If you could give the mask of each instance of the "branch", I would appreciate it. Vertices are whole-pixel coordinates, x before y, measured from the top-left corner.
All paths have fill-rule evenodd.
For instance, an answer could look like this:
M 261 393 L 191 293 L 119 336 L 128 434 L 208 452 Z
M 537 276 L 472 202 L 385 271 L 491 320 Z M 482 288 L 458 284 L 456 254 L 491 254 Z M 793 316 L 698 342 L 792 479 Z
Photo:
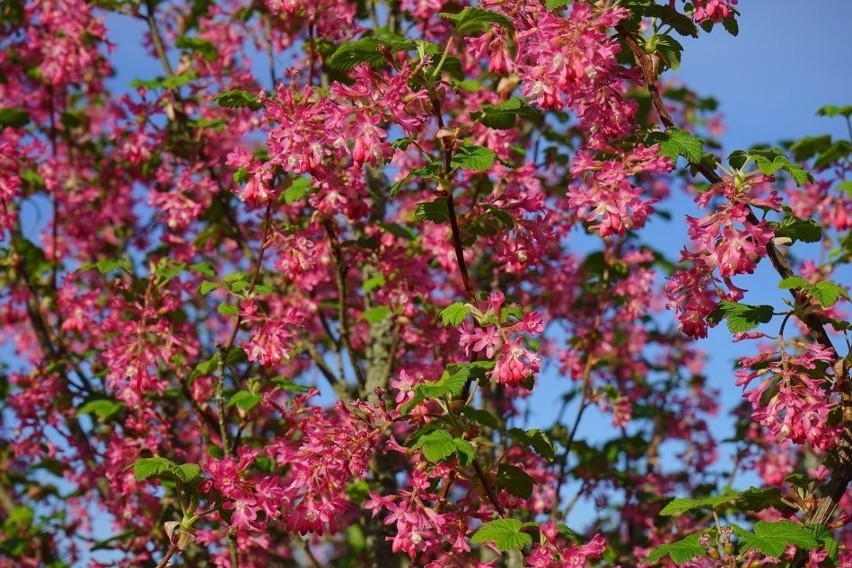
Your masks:
M 852 479 L 852 383 L 848 374 L 848 368 L 840 361 L 837 366 L 836 380 L 835 385 L 841 395 L 841 403 L 844 431 L 835 449 L 837 461 L 832 470 L 832 478 L 825 488 L 825 495 L 817 500 L 817 506 L 806 515 L 807 523 L 824 524 L 831 518 Z M 643 75 L 652 103 L 664 126 L 670 128 L 675 126 L 674 120 L 665 108 L 656 80 L 653 65 L 648 56 L 624 27 L 618 26 L 617 31 L 624 39 L 635 58 Z M 796 313 L 818 343 L 825 348 L 834 348 L 826 331 L 816 315 L 804 309 L 812 303 L 808 294 L 803 290 L 796 288 L 790 290 L 797 308 Z M 771 240 L 766 247 L 767 255 L 776 271 L 783 279 L 795 274 L 789 264 Z M 693 167 L 698 171 L 711 183 L 721 183 L 722 179 L 713 168 L 701 163 L 692 163 Z M 760 222 L 750 210 L 746 221 L 753 224 Z

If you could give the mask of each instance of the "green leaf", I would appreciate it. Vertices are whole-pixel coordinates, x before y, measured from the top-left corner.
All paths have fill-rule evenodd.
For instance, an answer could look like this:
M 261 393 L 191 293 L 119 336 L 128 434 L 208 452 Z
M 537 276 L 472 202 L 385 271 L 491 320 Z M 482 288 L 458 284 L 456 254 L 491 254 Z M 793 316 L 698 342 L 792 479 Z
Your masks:
M 810 287 L 809 291 L 813 297 L 817 299 L 823 307 L 828 308 L 835 304 L 841 296 L 849 300 L 848 291 L 843 287 L 831 281 L 821 281 Z
M 443 223 L 449 221 L 449 213 L 446 199 L 442 198 L 438 198 L 430 202 L 424 202 L 418 203 L 415 209 L 415 218 L 421 221 L 429 221 L 437 223 Z
M 390 307 L 381 305 L 383 306 L 376 306 L 366 310 L 361 314 L 361 318 L 372 324 L 376 324 L 384 320 L 391 312 Z
M 520 468 L 513 465 L 501 463 L 498 468 L 497 485 L 499 488 L 507 490 L 511 494 L 520 498 L 527 499 L 531 497 L 533 485 L 536 484 L 535 480 Z
M 775 233 L 776 237 L 785 237 L 790 238 L 793 242 L 800 241 L 810 243 L 819 242 L 822 238 L 822 232 L 820 226 L 812 220 L 804 220 L 788 214 L 782 221 L 779 227 L 775 228 Z
M 214 99 L 221 107 L 232 108 L 242 108 L 246 107 L 252 110 L 259 110 L 263 106 L 258 96 L 247 91 L 237 89 L 224 91 L 218 94 Z
M 452 159 L 451 164 L 453 167 L 477 171 L 487 171 L 492 167 L 496 159 L 496 154 L 491 150 L 485 147 L 470 145 L 466 145 L 460 147 Z
M 194 273 L 203 275 L 209 278 L 215 278 L 216 272 L 214 268 L 209 263 L 203 262 L 198 262 L 200 263 L 195 263 L 190 266 L 190 270 Z
M 665 133 L 656 133 L 652 140 L 659 139 L 660 147 L 660 154 L 667 157 L 675 161 L 678 156 L 683 156 L 689 161 L 694 163 L 702 161 L 703 151 L 703 140 L 684 130 L 677 128 L 671 128 Z
M 22 109 L 8 108 L 0 108 L 0 130 L 7 127 L 19 128 L 24 126 L 29 123 L 30 117 L 27 111 Z
M 311 389 L 309 387 L 295 383 L 285 377 L 278 376 L 271 379 L 271 382 L 283 390 L 290 392 L 297 393 L 303 393 L 308 391 Z
M 467 417 L 481 425 L 495 430 L 499 429 L 498 419 L 489 411 L 482 409 L 478 409 L 467 406 L 461 409 L 460 414 Z
M 761 305 L 755 306 L 723 300 L 713 313 L 708 316 L 708 320 L 715 325 L 723 319 L 727 319 L 728 327 L 732 333 L 742 333 L 750 330 L 756 327 L 761 323 L 767 323 L 772 319 L 773 313 L 773 308 L 769 305 Z
M 417 405 L 427 399 L 446 396 L 457 397 L 462 391 L 468 379 L 472 380 L 485 378 L 485 371 L 493 368 L 495 362 L 487 361 L 479 361 L 470 363 L 457 363 L 448 365 L 440 380 L 420 383 L 414 388 L 415 396 L 400 409 L 402 414 L 406 414 Z
M 700 532 L 689 535 L 678 541 L 661 545 L 654 548 L 644 562 L 652 563 L 657 562 L 667 556 L 670 556 L 672 561 L 677 564 L 688 562 L 696 557 L 705 555 L 707 551 L 698 541 L 704 532 Z
M 215 61 L 219 56 L 218 52 L 212 42 L 195 37 L 181 36 L 175 41 L 175 48 L 198 52 L 206 61 Z
M 734 16 L 730 16 L 722 20 L 723 28 L 731 35 L 736 37 L 738 35 L 739 31 L 738 23 Z
M 739 539 L 744 550 L 758 550 L 768 556 L 780 558 L 783 554 L 788 545 L 792 544 L 803 550 L 810 550 L 819 546 L 819 544 L 807 526 L 788 520 L 781 520 L 774 522 L 758 521 L 753 528 L 753 532 L 745 530 L 735 525 L 731 525 Z
M 217 307 L 217 312 L 222 315 L 229 316 L 235 316 L 239 314 L 240 307 L 234 304 L 222 303 Z
M 736 492 L 729 495 L 717 496 L 711 496 L 697 499 L 689 498 L 676 498 L 671 501 L 660 511 L 660 515 L 667 516 L 679 515 L 692 510 L 713 509 L 722 505 L 726 505 L 735 501 L 740 497 Z
M 826 105 L 817 110 L 817 116 L 834 117 L 840 115 L 847 117 L 852 116 L 852 105 L 839 106 L 833 105 Z
M 833 143 L 816 157 L 813 166 L 818 169 L 828 166 L 848 156 L 852 153 L 852 144 L 846 140 L 838 140 Z
M 750 487 L 740 493 L 735 505 L 739 510 L 746 511 L 761 511 L 771 507 L 779 509 L 783 509 L 787 507 L 782 501 L 782 492 L 776 487 L 770 487 L 762 488 Z
M 444 430 L 434 430 L 420 437 L 414 447 L 414 449 L 422 449 L 424 457 L 432 463 L 436 463 L 452 456 L 456 450 L 456 444 L 451 434 Z
M 261 402 L 262 396 L 257 393 L 245 390 L 240 390 L 233 394 L 227 403 L 232 406 L 236 406 L 241 410 L 247 412 L 251 410 Z
M 475 447 L 468 441 L 461 438 L 455 438 L 453 441 L 456 451 L 455 453 L 460 465 L 464 467 L 471 465 L 474 460 L 476 454 Z
M 490 28 L 491 24 L 498 24 L 510 30 L 513 28 L 509 19 L 505 16 L 492 11 L 479 8 L 469 7 L 465 7 L 461 12 L 453 14 L 444 12 L 440 13 L 440 16 L 453 22 L 455 27 L 455 33 L 459 36 L 468 36 L 475 32 L 483 31 Z
M 189 484 L 201 479 L 201 467 L 195 464 L 182 464 L 176 466 L 170 470 L 169 474 L 176 479 L 183 482 L 185 484 Z
M 538 112 L 524 100 L 519 98 L 513 98 L 495 105 L 483 105 L 480 111 L 471 113 L 471 119 L 478 120 L 484 125 L 494 129 L 509 129 L 515 125 L 517 118 L 523 118 L 531 120 L 539 120 L 540 116 Z
M 370 292 L 377 288 L 384 286 L 386 282 L 384 275 L 380 273 L 378 273 L 364 281 L 362 287 L 365 292 Z
M 219 287 L 219 283 L 217 282 L 205 280 L 199 285 L 198 290 L 199 293 L 206 296 L 208 294 Z
M 283 193 L 284 202 L 288 205 L 290 205 L 306 196 L 312 187 L 309 179 L 305 177 L 298 177 L 292 181 L 290 185 Z
M 101 274 L 106 274 L 106 273 L 119 270 L 129 271 L 133 268 L 129 259 L 107 259 L 96 262 L 94 266 Z
M 360 63 L 366 63 L 375 68 L 382 67 L 388 64 L 387 58 L 379 51 L 381 47 L 386 47 L 378 38 L 372 37 L 368 37 L 363 39 L 342 44 L 332 55 L 327 61 L 327 65 L 333 69 L 343 71 L 350 70 Z
M 537 454 L 546 459 L 551 461 L 555 458 L 556 452 L 556 448 L 545 432 L 539 429 L 530 429 L 525 431 L 518 428 L 513 428 L 508 431 L 508 434 L 524 445 L 533 449 Z
M 470 313 L 470 308 L 467 304 L 460 302 L 455 302 L 441 311 L 440 315 L 443 325 L 445 326 L 449 325 L 455 327 L 459 326 Z
M 653 45 L 655 50 L 664 60 L 670 69 L 677 71 L 680 66 L 683 47 L 677 40 L 670 36 L 666 35 L 659 35 L 654 37 Z M 700 160 L 700 154 L 696 160 L 689 160 L 694 161 Z
M 153 457 L 151 458 L 141 458 L 135 461 L 133 465 L 135 480 L 141 481 L 153 478 L 160 478 L 164 473 L 168 473 L 173 468 L 177 465 L 170 460 L 160 457 Z
M 124 403 L 110 399 L 103 398 L 90 400 L 77 409 L 77 415 L 86 414 L 94 414 L 102 421 L 107 420 L 125 407 Z
M 476 544 L 493 542 L 500 551 L 519 550 L 532 544 L 532 536 L 522 531 L 523 527 L 522 522 L 516 519 L 498 519 L 484 524 L 471 538 L 471 542 Z

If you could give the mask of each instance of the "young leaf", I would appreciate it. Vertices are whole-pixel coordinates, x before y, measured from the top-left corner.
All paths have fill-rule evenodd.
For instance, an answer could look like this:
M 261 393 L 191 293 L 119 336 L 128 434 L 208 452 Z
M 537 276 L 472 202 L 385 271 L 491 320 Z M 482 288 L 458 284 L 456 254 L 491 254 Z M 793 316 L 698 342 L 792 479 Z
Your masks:
M 758 550 L 768 556 L 780 558 L 783 554 L 788 545 L 792 544 L 803 550 L 810 550 L 819 546 L 819 544 L 812 534 L 809 528 L 802 524 L 787 520 L 782 520 L 774 522 L 758 521 L 753 528 L 753 532 L 747 531 L 735 525 L 731 525 L 735 533 L 741 542 L 744 550 Z
M 376 324 L 384 320 L 392 312 L 388 306 L 376 306 L 362 312 L 361 318 L 372 324 Z
M 475 447 L 468 441 L 461 438 L 455 438 L 453 441 L 456 451 L 455 453 L 460 465 L 467 468 L 473 461 L 476 454 Z
M 676 498 L 671 501 L 660 511 L 660 515 L 665 516 L 679 515 L 692 510 L 713 509 L 721 505 L 728 504 L 737 500 L 739 496 L 736 492 L 732 494 L 720 496 L 711 496 L 697 499 L 689 498 Z
M 793 216 L 786 216 L 782 221 L 779 227 L 775 229 L 775 233 L 776 237 L 787 237 L 794 241 L 800 241 L 810 243 L 819 242 L 822 238 L 822 232 L 819 226 L 812 219 L 805 220 L 797 218 Z
M 471 542 L 479 544 L 480 543 L 493 542 L 500 551 L 519 550 L 532 544 L 532 536 L 522 531 L 523 527 L 522 522 L 516 519 L 498 519 L 484 524 L 471 538 Z
M 549 460 L 554 460 L 556 453 L 556 449 L 553 443 L 542 430 L 538 429 L 523 430 L 518 428 L 513 428 L 508 431 L 508 434 L 517 440 L 522 444 L 533 449 L 539 455 Z
M 236 406 L 241 410 L 247 412 L 251 410 L 261 402 L 262 398 L 260 394 L 245 390 L 240 390 L 233 394 L 227 403 L 232 406 Z
M 821 281 L 810 287 L 809 291 L 813 297 L 817 299 L 823 307 L 828 308 L 835 304 L 841 296 L 849 300 L 848 291 L 843 287 L 831 281 Z
M 652 563 L 657 562 L 667 556 L 670 556 L 672 561 L 677 564 L 688 562 L 696 557 L 705 555 L 708 550 L 698 542 L 704 532 L 700 532 L 689 535 L 678 541 L 657 546 L 651 552 L 644 562 Z
M 455 327 L 459 326 L 470 313 L 470 307 L 462 302 L 455 302 L 441 311 L 440 315 L 443 325 L 447 326 L 448 325 Z
M 478 409 L 467 406 L 461 409 L 460 414 L 467 417 L 481 425 L 495 430 L 499 429 L 498 419 L 489 411 L 482 409 Z
M 703 151 L 703 140 L 684 130 L 677 128 L 671 128 L 665 133 L 660 133 L 652 139 L 656 138 L 660 138 L 660 154 L 667 157 L 675 161 L 678 156 L 682 156 L 692 163 L 696 163 L 702 161 Z
M 292 181 L 290 185 L 283 193 L 284 202 L 288 205 L 290 205 L 306 196 L 312 187 L 309 179 L 305 177 L 298 177 Z
M 450 164 L 454 167 L 468 170 L 481 171 L 487 171 L 492 167 L 496 159 L 496 154 L 490 149 L 480 146 L 466 145 L 460 147 L 452 159 Z
M 140 481 L 152 478 L 157 478 L 168 472 L 177 465 L 173 461 L 160 457 L 154 457 L 150 458 L 141 458 L 135 461 L 133 465 L 135 480 Z
M 445 430 L 433 430 L 419 438 L 413 449 L 422 449 L 424 457 L 432 463 L 436 463 L 452 456 L 456 450 L 456 444 L 451 434 Z

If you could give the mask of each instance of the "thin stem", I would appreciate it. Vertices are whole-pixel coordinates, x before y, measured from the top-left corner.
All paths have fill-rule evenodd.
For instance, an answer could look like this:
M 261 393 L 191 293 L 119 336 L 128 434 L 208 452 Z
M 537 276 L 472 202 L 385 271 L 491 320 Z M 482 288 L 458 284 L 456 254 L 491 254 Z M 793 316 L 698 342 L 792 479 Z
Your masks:
M 176 543 L 172 543 L 164 556 L 160 562 L 158 563 L 156 568 L 165 568 L 168 566 L 169 562 L 173 555 L 178 552 L 178 547 Z

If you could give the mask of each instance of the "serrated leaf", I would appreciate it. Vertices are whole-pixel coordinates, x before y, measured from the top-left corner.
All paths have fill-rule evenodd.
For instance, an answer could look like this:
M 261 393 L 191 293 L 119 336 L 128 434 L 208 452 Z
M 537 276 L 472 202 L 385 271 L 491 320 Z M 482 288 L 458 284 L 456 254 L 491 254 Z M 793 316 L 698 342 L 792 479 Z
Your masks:
M 751 487 L 739 493 L 736 503 L 736 507 L 741 510 L 746 511 L 761 511 L 771 507 L 782 509 L 786 507 L 782 501 L 782 492 L 776 487 L 771 487 L 761 488 Z
M 519 550 L 532 544 L 532 536 L 522 531 L 523 527 L 523 523 L 516 519 L 498 519 L 484 524 L 471 538 L 471 542 L 478 544 L 482 543 L 493 542 L 499 550 L 504 551 L 515 550 Z
M 755 328 L 761 323 L 767 323 L 772 319 L 773 313 L 773 308 L 769 305 L 760 305 L 756 306 L 723 300 L 713 313 L 708 316 L 708 320 L 715 324 L 720 322 L 723 319 L 727 319 L 728 328 L 733 333 L 742 333 Z
M 363 39 L 342 44 L 332 55 L 327 61 L 327 65 L 333 69 L 343 71 L 350 70 L 357 65 L 361 63 L 366 63 L 375 68 L 382 67 L 388 64 L 388 62 L 379 50 L 383 45 L 381 41 L 374 37 L 368 37 Z
M 677 40 L 670 36 L 664 35 L 654 36 L 653 45 L 655 50 L 663 59 L 670 69 L 676 71 L 679 69 L 683 50 L 683 46 Z M 700 161 L 700 155 L 695 159 Z
M 176 479 L 183 482 L 185 484 L 189 484 L 201 479 L 201 468 L 196 464 L 180 464 L 182 465 L 177 465 L 168 472 Z
M 376 324 L 384 320 L 392 312 L 388 306 L 376 306 L 362 312 L 361 318 L 372 324 Z
M 153 478 L 161 477 L 164 473 L 168 473 L 172 468 L 177 467 L 175 463 L 168 459 L 160 457 L 154 457 L 150 458 L 140 458 L 133 463 L 134 476 L 137 481 L 141 481 Z
M 194 273 L 203 275 L 209 278 L 215 278 L 216 272 L 212 265 L 208 263 L 204 262 L 193 263 L 189 268 Z
M 101 274 L 105 274 L 109 272 L 120 270 L 130 271 L 132 268 L 131 262 L 126 259 L 107 259 L 96 262 L 94 266 Z
M 686 131 L 678 128 L 672 128 L 665 132 L 665 139 L 660 141 L 660 154 L 667 157 L 675 161 L 678 156 L 682 156 L 692 163 L 696 163 L 702 161 L 703 151 L 703 140 Z
M 804 288 L 810 288 L 810 283 L 802 277 L 794 275 L 783 279 L 779 282 L 778 287 L 781 289 Z
M 455 302 L 441 311 L 440 314 L 441 319 L 444 326 L 449 325 L 455 327 L 459 326 L 470 313 L 470 307 L 462 302 Z
M 219 56 L 218 52 L 212 42 L 195 37 L 181 36 L 175 41 L 175 47 L 179 49 L 184 49 L 197 52 L 207 61 L 215 61 Z
M 480 171 L 487 171 L 492 167 L 496 159 L 496 154 L 490 149 L 480 146 L 466 145 L 460 147 L 452 158 L 451 163 L 453 167 L 469 170 Z
M 805 220 L 789 215 L 782 220 L 781 224 L 775 231 L 776 237 L 787 237 L 794 241 L 800 241 L 809 243 L 818 242 L 822 239 L 822 232 L 820 226 L 814 221 L 809 219 Z
M 498 467 L 497 482 L 498 487 L 507 491 L 511 494 L 520 498 L 527 499 L 531 497 L 533 487 L 536 483 L 534 479 L 522 469 L 513 465 L 501 463 Z
M 649 563 L 657 562 L 668 555 L 674 563 L 678 564 L 687 562 L 695 558 L 706 554 L 707 549 L 698 542 L 704 532 L 700 532 L 689 535 L 678 541 L 673 542 L 660 545 L 653 549 L 645 561 Z
M 841 296 L 849 300 L 849 295 L 845 288 L 831 281 L 822 281 L 815 284 L 808 289 L 811 295 L 819 301 L 822 306 L 826 308 L 830 307 L 836 303 Z
M 245 390 L 240 390 L 233 394 L 227 403 L 232 406 L 236 406 L 241 410 L 247 412 L 251 410 L 261 402 L 262 396 L 257 393 Z
M 263 106 L 257 95 L 243 90 L 236 89 L 224 91 L 218 94 L 213 100 L 223 107 L 230 108 L 249 108 L 252 110 L 259 110 Z
M 415 209 L 415 218 L 421 221 L 429 221 L 437 223 L 443 223 L 449 221 L 449 213 L 446 200 L 442 198 L 438 198 L 430 202 L 424 202 L 418 203 Z
M 479 8 L 469 7 L 465 7 L 460 13 L 449 13 L 443 12 L 438 15 L 453 22 L 455 27 L 455 33 L 459 36 L 464 36 L 487 29 L 493 24 L 498 24 L 510 30 L 513 29 L 512 25 L 509 19 L 505 16 L 492 11 Z
M 524 445 L 532 449 L 539 455 L 549 460 L 554 460 L 556 453 L 556 449 L 553 443 L 543 431 L 539 429 L 534 429 L 524 430 L 517 428 L 513 428 L 508 431 L 508 434 Z
M 711 496 L 697 499 L 691 498 L 676 498 L 671 501 L 660 511 L 660 515 L 667 516 L 679 515 L 692 510 L 714 509 L 716 507 L 730 503 L 738 499 L 738 494 L 735 493 L 730 495 L 716 496 Z
M 456 363 L 448 365 L 440 380 L 420 383 L 414 388 L 415 396 L 399 410 L 402 414 L 406 414 L 417 405 L 427 399 L 446 396 L 455 397 L 460 394 L 468 380 L 484 378 L 485 371 L 493 368 L 495 362 L 487 361 L 480 361 L 471 363 Z
M 839 106 L 835 105 L 826 105 L 817 110 L 817 116 L 834 117 L 840 115 L 847 117 L 852 116 L 852 105 Z
M 423 454 L 429 462 L 436 463 L 446 459 L 454 455 L 456 448 L 454 440 L 451 434 L 444 430 L 434 430 L 420 437 L 414 447 L 414 449 L 422 449 Z
M 77 409 L 77 415 L 86 414 L 93 414 L 103 421 L 108 419 L 125 407 L 124 403 L 110 399 L 94 399 L 87 402 Z
M 758 521 L 753 528 L 753 532 L 744 530 L 732 524 L 735 533 L 739 539 L 744 550 L 758 550 L 768 556 L 779 558 L 783 555 L 788 545 L 792 544 L 803 550 L 809 550 L 820 546 L 807 526 L 788 520 L 782 520 L 774 522 Z
M 476 454 L 475 447 L 468 441 L 461 438 L 455 438 L 453 442 L 456 450 L 456 456 L 460 465 L 467 468 L 474 460 Z
M 364 281 L 362 287 L 365 292 L 370 292 L 386 284 L 384 274 L 378 273 Z

